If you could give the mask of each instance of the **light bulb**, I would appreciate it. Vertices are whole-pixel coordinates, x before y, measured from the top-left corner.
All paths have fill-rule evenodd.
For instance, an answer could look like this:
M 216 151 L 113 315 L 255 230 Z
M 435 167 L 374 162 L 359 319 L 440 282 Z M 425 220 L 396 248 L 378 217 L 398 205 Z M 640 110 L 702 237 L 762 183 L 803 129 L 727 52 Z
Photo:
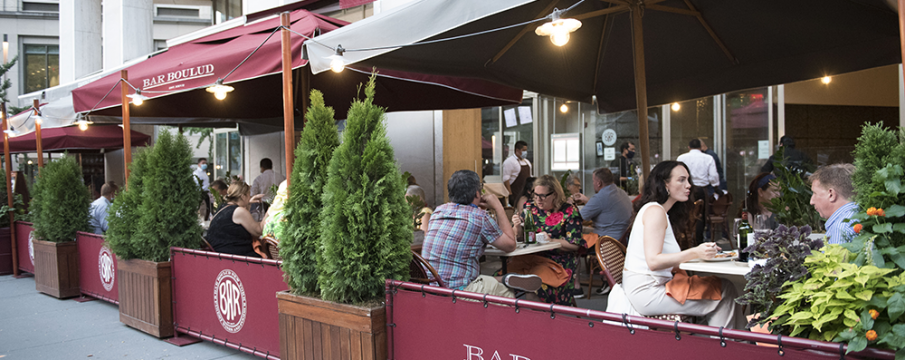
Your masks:
M 679 103 L 678 102 L 674 102 L 671 106 L 672 111 L 679 111 L 681 107 Z
M 139 106 L 143 104 L 143 99 L 140 97 L 133 97 L 133 103 L 135 106 Z
M 88 124 L 89 123 L 80 121 L 79 123 L 78 121 L 78 126 L 81 131 L 86 131 L 88 128 Z
M 570 35 L 568 31 L 558 31 L 554 32 L 550 37 L 550 38 L 553 44 L 557 46 L 563 46 L 568 43 L 570 39 Z
M 824 76 L 821 80 L 822 83 L 825 84 L 829 84 L 832 80 L 833 79 L 829 76 Z
M 334 57 L 331 61 L 330 65 L 333 72 L 338 73 L 342 72 L 344 69 L 345 64 L 344 63 L 343 59 L 340 57 Z
M 223 91 L 218 91 L 214 92 L 215 97 L 217 100 L 221 100 L 221 101 L 225 99 L 227 95 L 227 92 Z
M 567 105 L 565 103 L 561 105 L 560 110 L 563 113 L 567 113 L 569 109 Z
M 206 91 L 214 94 L 216 99 L 221 100 L 225 100 L 227 93 L 231 92 L 235 89 L 230 86 L 222 84 L 222 79 L 218 79 L 216 83 L 206 88 Z
M 35 115 L 34 118 L 34 120 L 37 125 L 41 125 L 43 121 L 42 117 L 38 115 Z

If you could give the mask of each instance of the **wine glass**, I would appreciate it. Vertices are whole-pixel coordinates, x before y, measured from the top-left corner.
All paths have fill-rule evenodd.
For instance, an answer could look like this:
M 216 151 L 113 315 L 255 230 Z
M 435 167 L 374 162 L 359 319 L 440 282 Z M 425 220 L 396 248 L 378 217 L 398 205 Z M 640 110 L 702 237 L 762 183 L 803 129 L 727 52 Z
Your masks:
M 739 218 L 735 218 L 733 221 L 733 226 L 729 229 L 731 238 L 732 238 L 732 242 L 736 248 L 741 249 L 741 244 L 738 237 L 738 229 L 743 219 Z

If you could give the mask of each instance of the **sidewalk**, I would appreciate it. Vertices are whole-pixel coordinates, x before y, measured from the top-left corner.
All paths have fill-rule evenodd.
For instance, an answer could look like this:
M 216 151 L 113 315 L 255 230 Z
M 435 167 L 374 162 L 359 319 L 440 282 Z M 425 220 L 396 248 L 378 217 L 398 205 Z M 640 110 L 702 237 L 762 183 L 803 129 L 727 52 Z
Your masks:
M 34 278 L 15 279 L 11 276 L 0 276 L 0 359 L 146 359 L 226 359 L 233 360 L 258 358 L 241 352 L 207 342 L 198 343 L 179 348 L 119 323 L 118 306 L 102 301 L 93 301 L 81 303 L 71 300 L 59 300 L 36 292 Z

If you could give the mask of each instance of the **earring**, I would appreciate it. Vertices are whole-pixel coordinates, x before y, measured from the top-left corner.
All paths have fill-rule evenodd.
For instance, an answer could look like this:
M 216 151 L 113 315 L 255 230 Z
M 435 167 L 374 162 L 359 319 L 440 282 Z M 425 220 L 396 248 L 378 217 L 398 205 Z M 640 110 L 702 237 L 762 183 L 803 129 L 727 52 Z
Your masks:
M 666 188 L 667 194 L 669 197 L 671 195 L 669 190 L 670 189 Z

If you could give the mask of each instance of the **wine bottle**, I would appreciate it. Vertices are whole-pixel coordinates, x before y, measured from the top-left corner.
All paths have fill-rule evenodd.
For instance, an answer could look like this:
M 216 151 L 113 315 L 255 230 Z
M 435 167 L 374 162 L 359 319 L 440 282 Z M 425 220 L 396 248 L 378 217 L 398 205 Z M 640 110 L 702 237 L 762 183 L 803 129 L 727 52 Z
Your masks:
M 754 233 L 753 229 L 750 225 L 746 217 L 743 216 L 738 228 L 737 234 L 737 238 L 739 254 L 739 260 L 744 262 L 748 261 L 748 253 L 742 250 L 754 242 Z M 743 209 L 743 214 L 747 213 L 747 209 Z
M 534 221 L 533 215 L 530 210 L 526 210 L 525 223 L 525 244 L 534 244 L 536 241 L 535 235 L 536 229 Z

